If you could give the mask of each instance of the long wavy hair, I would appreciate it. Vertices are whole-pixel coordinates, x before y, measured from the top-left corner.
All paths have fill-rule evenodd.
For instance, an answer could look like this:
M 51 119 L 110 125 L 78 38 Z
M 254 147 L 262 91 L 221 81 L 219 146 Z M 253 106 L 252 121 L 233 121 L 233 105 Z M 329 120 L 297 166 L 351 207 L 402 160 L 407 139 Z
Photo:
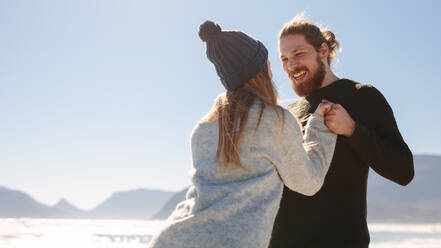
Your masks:
M 218 169 L 227 169 L 230 165 L 235 167 L 244 168 L 241 162 L 239 147 L 243 133 L 247 123 L 250 109 L 253 104 L 256 100 L 260 100 L 260 108 L 258 121 L 249 144 L 250 146 L 256 134 L 265 108 L 270 106 L 276 113 L 279 120 L 282 119 L 282 124 L 281 128 L 282 130 L 285 116 L 283 111 L 277 111 L 277 109 L 282 109 L 277 102 L 277 91 L 273 83 L 270 72 L 269 63 L 267 63 L 263 69 L 255 76 L 239 88 L 233 90 L 229 90 L 225 93 L 220 95 L 216 100 L 212 108 L 202 121 L 214 121 L 217 117 L 219 128 L 219 137 L 216 157 Z

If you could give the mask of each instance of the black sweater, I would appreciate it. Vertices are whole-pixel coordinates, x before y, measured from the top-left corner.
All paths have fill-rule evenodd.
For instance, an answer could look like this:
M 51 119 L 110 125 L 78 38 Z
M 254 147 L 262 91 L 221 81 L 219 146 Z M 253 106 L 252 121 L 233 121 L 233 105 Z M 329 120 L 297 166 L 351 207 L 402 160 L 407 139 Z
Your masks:
M 370 85 L 362 84 L 346 79 L 340 79 L 327 86 L 317 90 L 305 98 L 300 99 L 288 107 L 297 117 L 304 126 L 308 117 L 316 108 L 322 99 L 341 104 L 347 111 L 356 123 L 355 130 L 351 137 L 338 136 L 334 157 L 324 183 L 320 191 L 311 198 L 292 191 L 285 187 L 279 211 L 275 221 L 270 248 L 289 247 L 334 247 L 345 248 L 368 247 L 370 239 L 366 219 L 366 192 L 369 167 L 382 176 L 399 184 L 406 185 L 411 181 L 414 175 L 413 159 L 412 154 L 402 137 L 399 131 L 391 108 L 381 93 Z

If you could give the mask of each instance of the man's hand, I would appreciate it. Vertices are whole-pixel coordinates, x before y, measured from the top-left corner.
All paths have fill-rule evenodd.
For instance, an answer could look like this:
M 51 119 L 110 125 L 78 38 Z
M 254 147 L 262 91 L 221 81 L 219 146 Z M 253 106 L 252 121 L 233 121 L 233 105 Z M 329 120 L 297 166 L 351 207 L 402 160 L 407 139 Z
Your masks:
M 326 113 L 325 116 L 325 123 L 328 128 L 333 132 L 339 135 L 347 136 L 351 136 L 353 133 L 355 129 L 355 122 L 351 117 L 347 111 L 339 104 L 333 104 L 331 110 Z

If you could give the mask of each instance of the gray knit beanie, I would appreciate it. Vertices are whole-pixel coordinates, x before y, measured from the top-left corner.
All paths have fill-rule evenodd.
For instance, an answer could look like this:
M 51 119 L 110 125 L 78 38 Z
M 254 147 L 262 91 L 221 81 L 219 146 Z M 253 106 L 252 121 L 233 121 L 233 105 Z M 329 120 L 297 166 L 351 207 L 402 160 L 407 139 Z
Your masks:
M 259 73 L 264 67 L 267 61 L 268 56 L 268 52 L 264 45 L 259 41 L 240 31 L 222 31 L 219 25 L 211 21 L 206 21 L 199 26 L 199 35 L 202 41 L 206 42 L 206 54 L 208 58 L 214 65 L 217 73 L 222 83 L 227 90 L 232 90 L 241 86 Z

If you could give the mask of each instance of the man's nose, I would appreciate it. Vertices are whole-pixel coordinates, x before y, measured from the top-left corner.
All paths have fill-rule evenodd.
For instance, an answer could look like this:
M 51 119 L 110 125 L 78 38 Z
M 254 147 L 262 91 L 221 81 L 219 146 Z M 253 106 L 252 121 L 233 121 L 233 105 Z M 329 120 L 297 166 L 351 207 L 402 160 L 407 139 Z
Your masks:
M 288 61 L 287 65 L 287 69 L 290 71 L 295 71 L 295 70 L 298 66 L 298 64 L 296 60 L 292 59 Z
M 287 63 L 286 66 L 289 71 L 294 71 L 302 65 L 300 64 L 298 59 L 296 58 L 290 58 Z

